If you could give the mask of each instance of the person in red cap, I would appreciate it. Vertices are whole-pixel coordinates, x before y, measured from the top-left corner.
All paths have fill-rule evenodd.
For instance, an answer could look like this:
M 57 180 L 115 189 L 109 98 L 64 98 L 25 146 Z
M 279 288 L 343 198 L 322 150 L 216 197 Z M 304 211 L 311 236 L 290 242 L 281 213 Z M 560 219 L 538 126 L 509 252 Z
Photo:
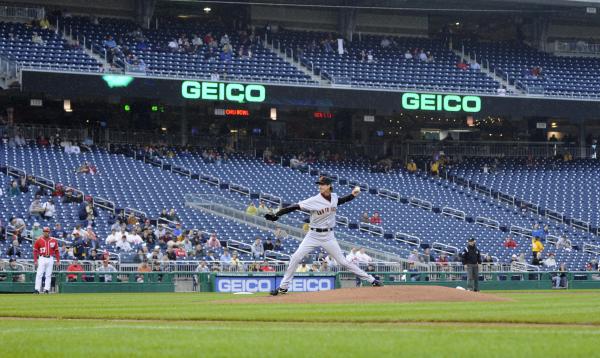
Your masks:
M 34 293 L 39 294 L 41 291 L 41 287 L 42 277 L 45 275 L 44 293 L 48 294 L 51 286 L 51 279 L 54 262 L 53 256 L 56 257 L 56 263 L 59 264 L 60 262 L 59 246 L 57 240 L 50 236 L 50 227 L 43 227 L 43 234 L 34 242 L 33 251 L 34 264 L 37 269 L 35 284 L 35 289 Z

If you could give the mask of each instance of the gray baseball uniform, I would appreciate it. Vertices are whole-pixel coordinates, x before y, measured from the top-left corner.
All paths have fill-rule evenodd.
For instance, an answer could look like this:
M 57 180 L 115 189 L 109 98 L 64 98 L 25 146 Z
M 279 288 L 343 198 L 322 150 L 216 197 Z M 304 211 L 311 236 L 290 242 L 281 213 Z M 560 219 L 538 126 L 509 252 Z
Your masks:
M 306 255 L 315 249 L 321 247 L 327 251 L 339 264 L 345 267 L 362 279 L 372 283 L 376 278 L 366 273 L 355 264 L 347 261 L 334 235 L 333 229 L 336 224 L 336 214 L 338 203 L 338 194 L 332 193 L 329 201 L 320 193 L 312 197 L 298 203 L 299 207 L 310 212 L 310 229 L 296 251 L 291 258 L 288 267 L 280 284 L 280 288 L 287 289 L 299 264 Z

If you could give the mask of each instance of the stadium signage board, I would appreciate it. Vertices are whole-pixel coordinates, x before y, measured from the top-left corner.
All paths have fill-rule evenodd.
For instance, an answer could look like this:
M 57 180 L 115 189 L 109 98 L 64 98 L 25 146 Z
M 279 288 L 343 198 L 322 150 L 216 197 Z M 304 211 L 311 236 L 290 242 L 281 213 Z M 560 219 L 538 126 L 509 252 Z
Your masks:
M 232 293 L 239 292 L 269 292 L 278 287 L 282 280 L 282 276 L 227 276 L 216 275 L 214 282 L 214 292 L 228 292 Z M 335 275 L 330 276 L 298 276 L 294 277 L 289 287 L 290 292 L 312 292 L 330 290 L 335 289 Z
M 415 93 L 409 93 L 411 92 L 402 94 L 402 108 L 406 110 L 436 111 L 453 112 L 461 112 L 476 113 L 481 111 L 481 97 L 469 95 L 464 96 L 452 94 L 445 95 L 439 94 Z
M 187 99 L 193 99 L 219 101 L 228 101 L 242 103 L 248 102 L 261 103 L 265 101 L 266 97 L 266 90 L 265 86 L 254 84 L 224 83 L 212 82 L 183 81 L 181 87 L 181 95 Z

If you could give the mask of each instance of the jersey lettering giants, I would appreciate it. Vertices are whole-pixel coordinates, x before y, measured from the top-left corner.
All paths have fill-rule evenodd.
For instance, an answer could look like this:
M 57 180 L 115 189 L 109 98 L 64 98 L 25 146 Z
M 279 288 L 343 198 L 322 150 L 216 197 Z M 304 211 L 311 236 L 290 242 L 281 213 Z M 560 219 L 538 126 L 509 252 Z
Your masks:
M 315 228 L 320 228 L 324 229 L 329 228 L 333 228 L 336 224 L 336 215 L 338 199 L 337 194 L 333 193 L 331 195 L 331 201 L 326 200 L 320 193 L 301 202 L 299 202 L 299 205 L 302 210 L 306 210 L 310 212 L 310 227 Z

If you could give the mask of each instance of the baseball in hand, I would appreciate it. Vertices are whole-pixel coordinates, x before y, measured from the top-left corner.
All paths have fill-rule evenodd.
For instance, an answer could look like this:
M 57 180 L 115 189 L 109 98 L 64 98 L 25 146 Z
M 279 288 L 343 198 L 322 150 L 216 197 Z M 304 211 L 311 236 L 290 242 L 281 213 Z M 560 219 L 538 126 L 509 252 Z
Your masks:
M 355 197 L 356 196 L 361 192 L 361 188 L 359 186 L 355 186 L 353 190 L 352 189 L 352 193 Z

